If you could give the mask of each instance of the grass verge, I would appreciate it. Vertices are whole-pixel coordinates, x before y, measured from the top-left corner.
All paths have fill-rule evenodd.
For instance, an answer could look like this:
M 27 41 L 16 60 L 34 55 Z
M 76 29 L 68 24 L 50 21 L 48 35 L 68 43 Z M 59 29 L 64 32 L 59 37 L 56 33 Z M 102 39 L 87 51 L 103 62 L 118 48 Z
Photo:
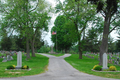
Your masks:
M 55 54 L 57 53 L 53 54 L 49 53 L 49 55 L 52 55 L 58 57 L 65 55 L 61 53 L 59 53 Z
M 120 73 L 120 72 L 95 72 L 90 69 L 92 69 L 94 65 L 98 64 L 100 62 L 97 60 L 88 58 L 84 56 L 83 55 L 83 59 L 78 59 L 78 54 L 73 54 L 69 57 L 65 58 L 65 60 L 75 68 L 80 71 L 86 73 L 94 75 L 103 77 L 112 78 L 120 79 L 120 75 L 119 77 Z M 117 70 L 120 71 L 120 66 L 115 65 L 113 66 L 116 66 Z M 113 64 L 108 64 L 111 65 Z
M 47 70 L 48 62 L 49 58 L 46 57 L 39 54 L 36 54 L 36 57 L 30 57 L 32 58 L 26 61 L 25 58 L 26 60 L 26 56 L 22 56 L 22 65 L 28 65 L 30 69 L 31 67 L 31 70 L 30 71 L 26 70 L 4 70 L 8 67 L 6 66 L 12 65 L 16 65 L 17 67 L 17 56 L 15 56 L 17 55 L 13 56 L 14 60 L 5 62 L 2 62 L 3 59 L 0 59 L 0 78 L 7 77 L 18 77 L 23 76 L 34 75 L 39 74 L 45 72 L 46 68 Z

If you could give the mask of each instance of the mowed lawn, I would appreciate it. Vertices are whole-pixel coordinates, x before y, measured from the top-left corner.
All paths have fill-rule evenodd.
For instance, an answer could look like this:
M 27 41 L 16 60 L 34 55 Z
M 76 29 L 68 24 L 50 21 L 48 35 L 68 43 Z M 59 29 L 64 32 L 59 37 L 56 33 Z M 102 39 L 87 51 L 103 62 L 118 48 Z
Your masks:
M 31 59 L 27 60 L 26 61 L 26 56 L 23 55 L 22 58 L 22 65 L 25 66 L 23 65 L 27 65 L 32 69 L 30 71 L 26 70 L 4 70 L 8 67 L 6 66 L 13 65 L 17 66 L 17 56 L 15 56 L 17 55 L 13 56 L 14 60 L 5 62 L 2 62 L 3 59 L 0 59 L 0 78 L 5 77 L 17 77 L 30 75 L 34 75 L 42 73 L 46 71 L 47 69 L 48 64 L 49 60 L 50 59 L 46 57 L 39 54 L 36 54 L 36 57 L 31 57 Z
M 62 53 L 55 53 L 53 54 L 49 53 L 49 55 L 52 55 L 58 57 L 65 55 Z
M 85 56 L 83 56 L 83 59 L 78 59 L 78 54 L 73 54 L 69 57 L 65 58 L 65 60 L 75 68 L 81 72 L 87 73 L 93 75 L 99 76 L 103 77 L 112 78 L 120 79 L 120 72 L 95 72 L 91 70 L 93 67 L 93 66 L 98 64 L 100 62 L 97 60 L 88 58 Z M 113 66 L 116 66 L 117 70 L 120 71 L 120 66 L 115 65 Z M 113 64 L 108 64 L 111 65 Z

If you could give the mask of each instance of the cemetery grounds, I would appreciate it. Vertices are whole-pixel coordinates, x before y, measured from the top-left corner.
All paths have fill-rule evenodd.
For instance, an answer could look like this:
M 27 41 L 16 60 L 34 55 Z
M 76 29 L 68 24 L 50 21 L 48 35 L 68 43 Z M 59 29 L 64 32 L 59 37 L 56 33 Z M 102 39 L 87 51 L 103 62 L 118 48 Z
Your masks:
M 9 77 L 19 77 L 23 76 L 34 75 L 38 74 L 43 73 L 47 70 L 48 62 L 49 62 L 49 58 L 46 57 L 39 54 L 36 54 L 36 57 L 31 57 L 31 59 L 26 60 L 26 57 L 24 52 L 22 55 L 22 65 L 28 65 L 31 70 L 4 70 L 8 67 L 6 66 L 13 65 L 17 66 L 17 56 L 15 52 L 13 56 L 12 55 L 13 58 L 14 59 L 6 62 L 1 62 L 3 61 L 3 57 L 1 56 L 6 56 L 6 53 L 2 53 L 2 55 L 0 52 L 0 78 Z
M 81 72 L 86 73 L 93 75 L 104 77 L 109 78 L 113 78 L 120 79 L 120 69 L 120 65 L 113 62 L 118 61 L 117 60 L 118 56 L 117 54 L 112 55 L 112 61 L 110 64 L 109 61 L 109 53 L 108 56 L 108 66 L 112 66 L 112 65 L 116 67 L 117 69 L 117 71 L 111 71 L 113 72 L 106 71 L 102 71 L 104 72 L 100 71 L 97 72 L 90 70 L 93 69 L 94 66 L 98 64 L 99 64 L 99 54 L 92 53 L 88 53 L 83 55 L 83 59 L 78 59 L 78 54 L 73 54 L 69 57 L 65 58 L 65 60 L 75 68 Z M 117 72 L 118 70 L 119 72 Z
M 0 78 L 7 77 L 17 77 L 30 75 L 34 75 L 38 74 L 43 73 L 47 70 L 48 63 L 49 61 L 47 60 L 50 60 L 46 57 L 39 54 L 36 54 L 36 57 L 31 57 L 31 59 L 27 60 L 26 61 L 26 57 L 23 53 L 22 58 L 22 65 L 27 65 L 31 68 L 30 72 L 29 70 L 5 70 L 7 66 L 12 65 L 17 65 L 17 56 L 14 52 L 13 60 L 5 62 L 2 62 L 3 58 L 1 58 L 1 56 L 4 56 L 2 55 L 6 56 L 6 54 L 0 54 L 0 64 L 1 64 L 0 69 Z M 81 72 L 86 73 L 93 75 L 99 76 L 103 77 L 112 78 L 120 79 L 120 72 L 113 72 L 115 71 L 111 72 L 95 72 L 91 70 L 93 67 L 93 66 L 98 64 L 99 62 L 99 54 L 88 53 L 83 55 L 83 59 L 78 59 L 78 54 L 73 54 L 69 57 L 68 57 L 64 59 L 75 68 Z M 112 63 L 107 64 L 110 65 L 108 66 L 112 65 L 116 66 L 117 70 L 118 71 L 120 71 L 120 66 L 119 64 L 115 64 L 114 61 L 115 58 L 117 61 L 116 57 L 117 59 L 118 55 L 111 55 L 113 56 L 112 59 L 113 60 Z M 61 56 L 65 54 L 50 54 L 52 55 L 59 56 L 57 55 Z M 108 54 L 108 58 L 109 60 L 109 56 Z

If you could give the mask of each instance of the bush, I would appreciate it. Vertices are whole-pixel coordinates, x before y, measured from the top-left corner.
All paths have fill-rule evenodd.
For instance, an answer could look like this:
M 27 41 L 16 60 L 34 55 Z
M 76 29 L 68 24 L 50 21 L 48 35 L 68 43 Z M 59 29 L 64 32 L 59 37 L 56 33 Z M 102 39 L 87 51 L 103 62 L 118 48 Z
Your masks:
M 68 53 L 72 54 L 76 54 L 76 52 L 72 50 Z
M 117 70 L 115 66 L 110 66 L 109 69 L 111 71 L 116 71 Z
M 7 69 L 15 69 L 15 65 L 9 65 L 11 66 L 7 66 Z
M 102 69 L 103 68 L 99 65 L 95 65 L 93 68 L 93 70 L 101 71 Z
M 36 52 L 41 53 L 46 53 L 50 52 L 50 47 L 43 46 Z
M 24 66 L 23 65 L 21 69 L 29 69 L 29 66 L 25 65 Z

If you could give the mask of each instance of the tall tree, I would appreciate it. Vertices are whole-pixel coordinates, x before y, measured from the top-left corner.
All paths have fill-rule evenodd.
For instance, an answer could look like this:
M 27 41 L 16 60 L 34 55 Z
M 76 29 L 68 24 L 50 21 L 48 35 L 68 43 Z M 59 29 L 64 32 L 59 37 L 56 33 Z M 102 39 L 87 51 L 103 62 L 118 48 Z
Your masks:
M 104 18 L 104 24 L 103 35 L 102 42 L 100 48 L 100 63 L 98 64 L 102 65 L 103 61 L 103 53 L 107 53 L 108 49 L 108 36 L 110 33 L 111 32 L 118 26 L 115 26 L 114 28 L 110 30 L 110 24 L 118 17 L 117 13 L 118 15 L 117 11 L 118 13 L 118 6 L 119 0 L 89 0 L 87 1 L 93 3 L 91 4 L 96 4 L 97 6 L 97 12 L 100 12 Z
M 65 38 L 64 38 L 66 34 L 68 31 L 69 30 L 65 29 L 65 26 L 64 28 L 66 21 L 67 21 L 65 16 L 63 15 L 59 15 L 56 19 L 54 23 L 54 27 L 52 28 L 51 33 L 55 31 L 56 31 L 57 34 L 55 35 L 51 35 L 52 37 L 51 38 L 54 43 L 55 43 L 55 47 L 60 51 L 63 50 L 61 51 L 65 50 L 66 53 L 68 49 L 69 51 L 69 49 L 72 45 L 72 41 L 71 43 L 69 39 L 65 40 Z M 57 38 L 57 42 L 56 40 Z
M 79 57 L 79 59 L 82 59 L 82 48 L 83 42 L 82 38 L 83 40 L 82 35 L 83 31 L 86 29 L 87 25 L 87 24 L 91 19 L 94 15 L 95 11 L 94 9 L 94 5 L 87 4 L 87 1 L 85 0 L 65 0 L 63 4 L 59 1 L 59 3 L 56 7 L 57 11 L 62 11 L 65 16 L 66 14 L 66 17 L 70 20 L 68 25 L 70 26 L 68 28 L 70 29 L 69 34 L 69 36 L 73 35 L 72 38 L 69 38 L 78 43 Z
M 32 55 L 35 56 L 34 51 L 34 41 L 35 43 L 34 39 L 35 41 L 34 37 L 38 31 L 39 33 L 39 30 L 44 31 L 42 30 L 47 30 L 47 28 L 48 22 L 50 18 L 48 13 L 50 12 L 50 7 L 51 9 L 50 5 L 49 5 L 44 1 L 46 0 L 14 0 L 10 1 L 12 0 L 7 0 L 7 2 L 5 4 L 5 8 L 3 8 L 3 11 L 7 14 L 3 15 L 9 19 L 12 22 L 7 24 L 8 25 L 10 24 L 10 26 L 7 26 L 7 27 L 12 29 L 16 31 L 21 37 L 25 37 L 26 41 L 26 46 L 27 58 L 30 58 L 30 47 L 29 49 L 30 45 L 30 39 L 32 44 L 33 45 L 32 50 Z M 11 25 L 12 23 L 12 27 Z M 8 5 L 9 4 L 11 5 Z M 33 19 L 35 20 L 32 20 Z

